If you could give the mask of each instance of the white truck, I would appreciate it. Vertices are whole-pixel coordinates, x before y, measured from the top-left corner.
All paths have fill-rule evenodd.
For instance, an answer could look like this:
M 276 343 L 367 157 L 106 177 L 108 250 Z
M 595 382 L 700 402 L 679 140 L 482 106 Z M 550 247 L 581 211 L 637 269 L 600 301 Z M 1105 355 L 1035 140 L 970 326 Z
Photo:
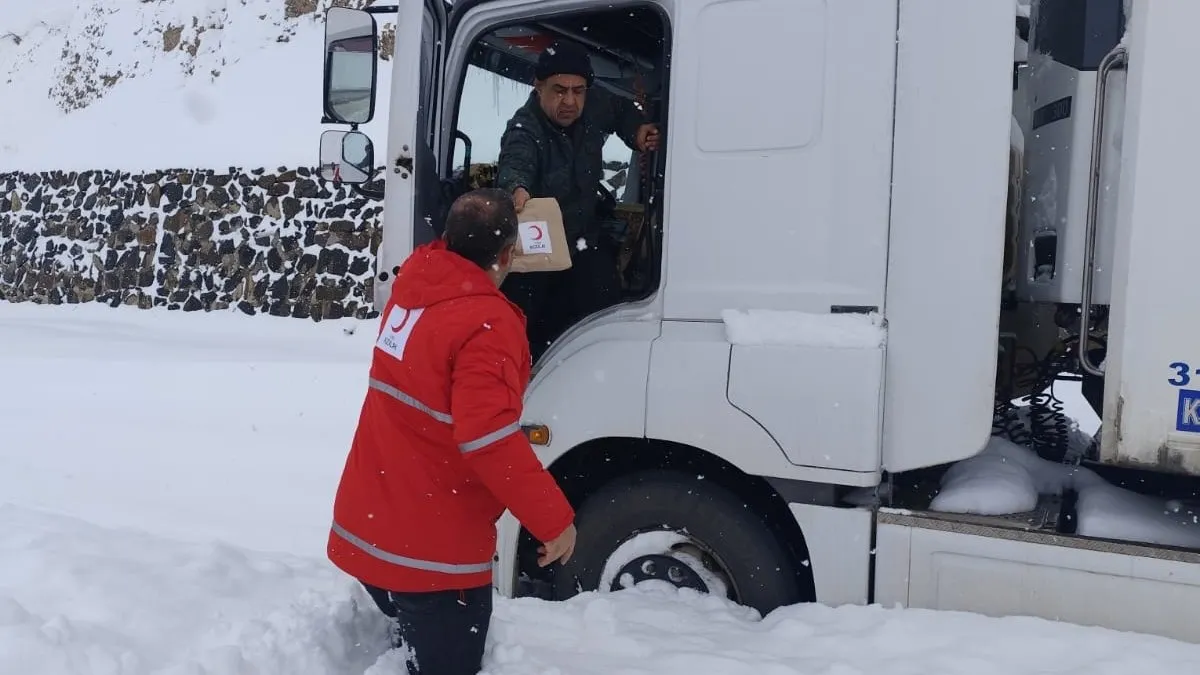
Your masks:
M 950 467 L 980 454 L 997 434 L 1018 438 L 1049 462 L 1081 467 L 1164 503 L 1187 504 L 1200 485 L 1200 297 L 1195 276 L 1200 213 L 1200 87 L 1193 87 L 1194 26 L 1200 25 L 1200 2 L 1190 0 L 911 0 L 416 0 L 394 6 L 328 10 L 322 121 L 351 126 L 322 136 L 322 174 L 385 203 L 373 292 L 381 307 L 396 268 L 415 246 L 433 238 L 449 199 L 492 180 L 487 166 L 473 165 L 461 89 L 469 67 L 529 85 L 535 56 L 553 38 L 573 39 L 591 49 L 599 87 L 637 100 L 666 132 L 658 153 L 631 157 L 623 191 L 608 210 L 624 219 L 623 302 L 572 325 L 536 363 L 526 405 L 527 434 L 578 510 L 579 548 L 568 566 L 543 571 L 533 563 L 535 543 L 507 513 L 500 522 L 494 583 L 503 594 L 559 598 L 654 579 L 728 597 L 763 612 L 794 602 L 867 603 L 1045 617 L 1200 641 L 1200 550 L 1078 533 L 1078 502 L 1071 489 L 1045 488 L 1032 511 L 987 515 L 934 511 L 929 507 Z M 1067 370 L 1076 373 L 1103 426 L 1084 449 L 1066 447 L 1067 423 L 1044 389 Z M 375 118 L 380 14 L 394 23 L 383 161 L 359 126 Z M 1028 423 L 1014 434 L 1015 400 L 1025 397 Z

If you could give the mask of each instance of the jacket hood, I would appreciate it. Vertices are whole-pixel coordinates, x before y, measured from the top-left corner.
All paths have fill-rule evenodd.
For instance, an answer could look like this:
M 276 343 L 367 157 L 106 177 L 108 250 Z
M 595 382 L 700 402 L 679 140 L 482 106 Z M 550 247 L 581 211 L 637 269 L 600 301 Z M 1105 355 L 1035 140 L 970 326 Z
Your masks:
M 470 261 L 448 250 L 443 240 L 436 240 L 415 249 L 401 267 L 393 283 L 392 297 L 396 304 L 405 309 L 427 307 L 437 303 L 468 296 L 489 295 L 507 299 L 483 270 Z

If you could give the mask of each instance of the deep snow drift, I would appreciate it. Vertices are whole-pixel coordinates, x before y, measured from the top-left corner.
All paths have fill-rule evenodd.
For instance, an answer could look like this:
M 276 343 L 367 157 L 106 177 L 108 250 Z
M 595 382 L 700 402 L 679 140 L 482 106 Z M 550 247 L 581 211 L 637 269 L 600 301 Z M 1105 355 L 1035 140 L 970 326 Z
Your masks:
M 0 673 L 28 675 L 329 675 L 398 673 L 385 647 L 385 627 L 362 591 L 324 561 L 323 549 L 331 499 L 363 390 L 375 321 L 312 322 L 232 313 L 190 314 L 88 305 L 52 307 L 0 303 L 0 537 Z M 645 586 L 617 594 L 585 595 L 559 605 L 532 600 L 498 600 L 485 664 L 488 675 L 669 675 L 695 672 L 716 675 L 1039 675 L 1067 673 L 1185 675 L 1200 672 L 1200 645 L 1024 618 L 994 619 L 968 614 L 856 607 L 802 606 L 782 609 L 764 619 L 715 599 Z
M 116 310 L 99 304 L 52 307 L 23 304 L 0 304 L 0 416 L 0 501 L 53 510 L 108 525 L 131 525 L 165 535 L 308 555 L 323 555 L 330 505 L 362 398 L 371 339 L 368 323 L 265 319 L 229 312 L 198 313 Z M 362 326 L 365 330 L 347 336 L 343 329 Z
M 366 595 L 319 561 L 251 553 L 222 544 L 184 544 L 138 532 L 105 529 L 74 520 L 0 505 L 0 672 L 25 675 L 348 675 L 394 675 L 402 671 L 394 654 L 385 653 L 386 632 Z M 645 586 L 611 596 L 584 595 L 557 605 L 532 600 L 498 601 L 485 669 L 487 675 L 827 675 L 1043 675 L 1087 672 L 1091 675 L 1192 675 L 1200 665 L 1200 647 L 1162 639 L 1021 618 L 997 620 L 969 614 L 854 607 L 799 606 L 780 610 L 763 620 L 715 598 Z

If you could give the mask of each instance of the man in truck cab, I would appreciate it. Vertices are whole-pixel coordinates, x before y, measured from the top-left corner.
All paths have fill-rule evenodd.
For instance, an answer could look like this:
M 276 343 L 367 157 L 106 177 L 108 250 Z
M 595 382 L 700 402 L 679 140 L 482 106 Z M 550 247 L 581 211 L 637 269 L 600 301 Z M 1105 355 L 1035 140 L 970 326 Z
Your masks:
M 512 274 L 501 289 L 526 313 L 532 355 L 535 361 L 556 337 L 576 319 L 619 302 L 620 284 L 616 264 L 617 244 L 602 233 L 598 215 L 600 182 L 603 178 L 603 149 L 606 137 L 615 132 L 630 149 L 645 153 L 659 148 L 659 131 L 655 124 L 648 122 L 633 102 L 592 86 L 595 77 L 587 50 L 560 39 L 543 51 L 536 65 L 534 87 L 527 102 L 509 120 L 501 140 L 495 185 L 511 194 L 518 213 L 531 197 L 555 198 L 560 207 L 573 264 L 567 271 Z

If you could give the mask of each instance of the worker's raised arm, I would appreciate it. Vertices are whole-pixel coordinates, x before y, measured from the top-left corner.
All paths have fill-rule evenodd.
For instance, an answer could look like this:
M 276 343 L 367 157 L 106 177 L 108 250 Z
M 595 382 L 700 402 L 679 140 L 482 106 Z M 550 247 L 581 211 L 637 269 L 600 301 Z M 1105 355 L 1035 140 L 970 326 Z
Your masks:
M 525 339 L 523 332 L 487 325 L 468 340 L 457 355 L 452 371 L 451 410 L 454 438 L 468 466 L 488 488 L 540 542 L 550 542 L 574 522 L 574 511 L 555 481 L 536 456 L 520 426 L 523 385 L 518 359 L 529 357 L 518 341 Z

